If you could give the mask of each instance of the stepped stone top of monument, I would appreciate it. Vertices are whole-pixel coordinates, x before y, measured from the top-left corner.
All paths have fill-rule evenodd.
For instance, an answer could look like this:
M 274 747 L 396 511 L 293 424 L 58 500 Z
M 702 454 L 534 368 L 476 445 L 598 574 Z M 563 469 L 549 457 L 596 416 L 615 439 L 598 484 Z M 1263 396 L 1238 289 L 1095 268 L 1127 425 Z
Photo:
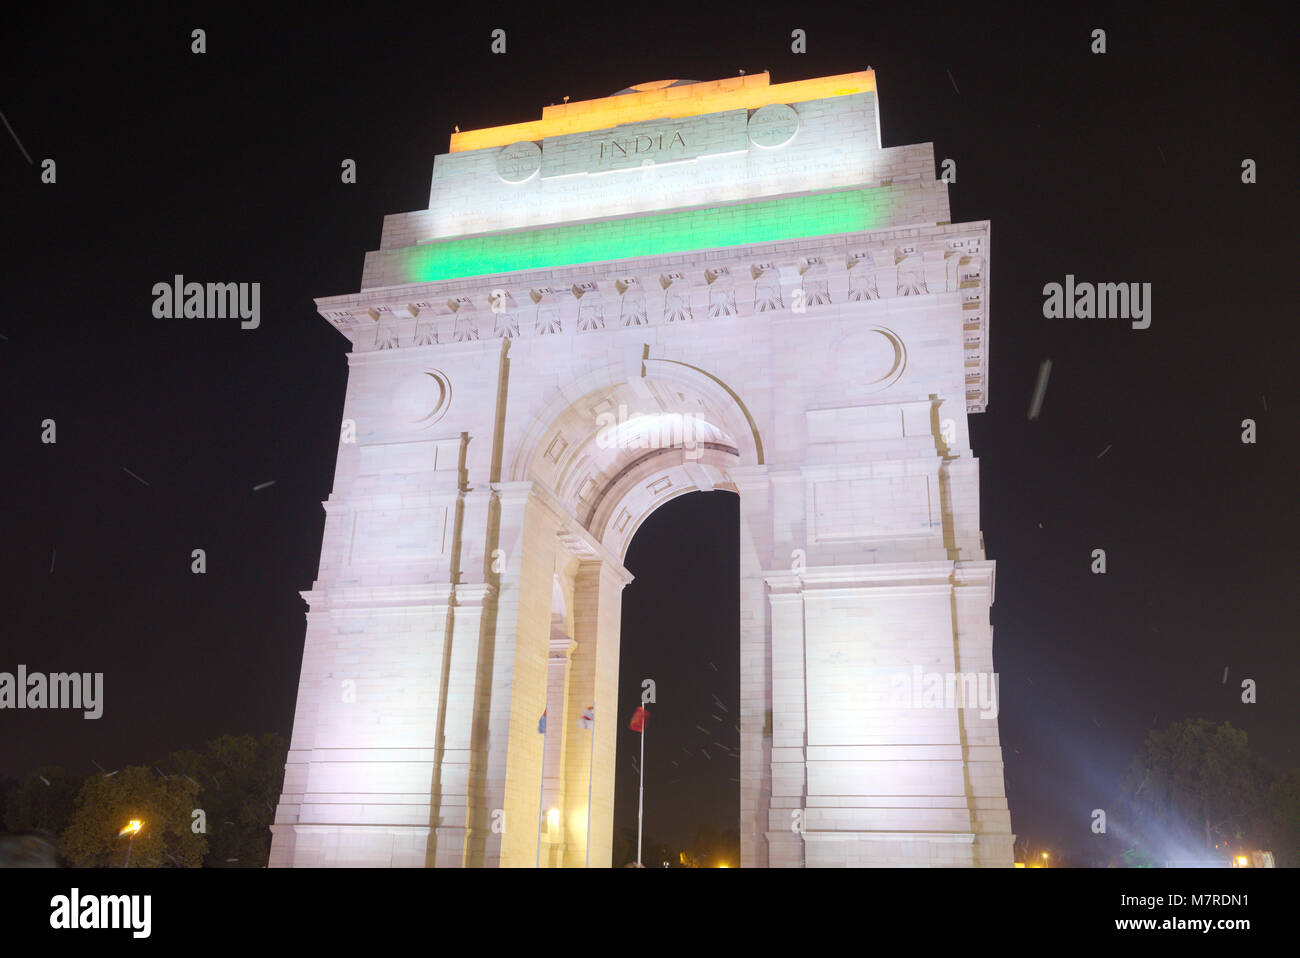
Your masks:
M 768 72 L 741 75 L 712 81 L 664 80 L 638 84 L 608 97 L 550 105 L 542 109 L 542 119 L 475 130 L 463 130 L 451 135 L 450 153 L 508 146 L 523 141 L 539 141 L 548 137 L 605 129 L 637 121 L 695 116 L 740 109 L 755 109 L 774 103 L 788 104 L 875 91 L 874 70 L 846 74 L 775 84 L 771 84 Z
M 699 83 L 699 80 L 677 79 L 644 82 L 631 86 L 616 92 L 613 96 L 618 96 L 642 92 L 648 92 L 672 87 L 689 85 Z

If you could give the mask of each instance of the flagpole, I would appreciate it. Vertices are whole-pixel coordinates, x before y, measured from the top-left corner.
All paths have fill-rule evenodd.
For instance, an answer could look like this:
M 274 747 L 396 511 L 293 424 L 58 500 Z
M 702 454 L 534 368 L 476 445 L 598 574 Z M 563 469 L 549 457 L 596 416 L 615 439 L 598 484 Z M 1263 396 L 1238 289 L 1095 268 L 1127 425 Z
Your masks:
M 642 866 L 642 830 L 644 783 L 644 748 L 645 730 L 648 723 L 644 717 L 642 721 L 641 736 L 640 783 L 638 809 L 638 841 L 637 862 L 638 866 Z
M 594 767 L 594 744 L 595 732 L 594 709 L 593 707 L 593 722 L 591 732 L 591 738 L 589 764 L 589 788 L 587 812 L 586 862 L 586 867 L 590 868 L 590 836 L 591 814 L 592 786 Z

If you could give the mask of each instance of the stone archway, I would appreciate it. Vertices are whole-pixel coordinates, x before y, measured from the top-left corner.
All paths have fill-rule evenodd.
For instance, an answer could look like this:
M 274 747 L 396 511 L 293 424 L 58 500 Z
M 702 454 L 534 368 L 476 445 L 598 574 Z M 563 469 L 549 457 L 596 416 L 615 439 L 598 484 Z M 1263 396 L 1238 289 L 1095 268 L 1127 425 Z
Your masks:
M 507 762 L 506 777 L 520 794 L 529 775 L 543 777 L 541 860 L 556 866 L 586 864 L 588 775 L 593 799 L 591 864 L 608 867 L 612 839 L 614 731 L 618 726 L 617 683 L 622 589 L 631 579 L 621 564 L 633 535 L 647 517 L 664 504 L 689 492 L 722 489 L 738 493 L 762 470 L 762 442 L 751 414 L 735 391 L 706 371 L 687 364 L 644 357 L 640 362 L 599 367 L 562 390 L 533 418 L 511 459 L 513 482 L 501 488 L 527 491 L 519 522 L 501 524 L 500 542 L 525 544 L 530 524 L 543 541 L 553 531 L 555 580 L 563 591 L 552 603 L 571 609 L 568 633 L 550 636 L 546 689 L 548 716 L 558 705 L 563 722 L 548 722 L 543 744 L 544 772 L 520 757 Z M 757 807 L 764 719 L 771 706 L 764 695 L 741 701 L 743 780 L 746 772 Z M 758 556 L 752 548 L 741 564 L 751 569 L 750 601 L 763 598 Z M 593 704 L 598 730 L 594 745 L 577 720 Z M 520 854 L 519 847 L 506 845 L 501 853 L 504 864 Z M 526 576 L 523 562 L 506 573 Z M 761 655 L 761 642 L 750 642 L 751 654 Z M 511 586 L 505 586 L 501 597 L 511 602 Z M 516 685 L 515 695 L 537 695 Z M 755 660 L 750 671 L 761 671 L 765 664 Z
M 275 826 L 272 865 L 468 866 L 583 865 L 589 780 L 593 837 L 611 835 L 613 755 L 619 627 L 626 543 L 655 507 L 693 489 L 731 489 L 740 497 L 741 833 L 742 866 L 1011 865 L 1012 849 L 995 703 L 924 698 L 918 685 L 995 678 L 989 615 L 995 577 L 979 528 L 979 473 L 967 421 L 986 407 L 989 223 L 951 223 L 945 184 L 934 178 L 931 144 L 882 148 L 872 72 L 779 84 L 759 75 L 649 89 L 547 108 L 540 121 L 459 133 L 436 163 L 428 209 L 386 217 L 380 248 L 367 254 L 361 292 L 317 300 L 322 315 L 352 342 L 342 436 L 310 607 L 293 738 Z M 576 720 L 595 703 L 595 743 Z M 608 864 L 608 848 L 592 840 L 591 865 Z

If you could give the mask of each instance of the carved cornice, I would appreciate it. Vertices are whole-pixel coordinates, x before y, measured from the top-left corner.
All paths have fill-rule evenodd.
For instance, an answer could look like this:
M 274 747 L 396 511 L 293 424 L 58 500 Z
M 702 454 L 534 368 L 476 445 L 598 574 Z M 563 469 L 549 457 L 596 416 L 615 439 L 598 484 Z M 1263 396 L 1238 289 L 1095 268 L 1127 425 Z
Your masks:
M 329 612 L 333 613 L 354 611 L 367 612 L 383 609 L 399 610 L 414 608 L 446 608 L 453 602 L 453 586 L 447 583 L 424 583 L 387 586 L 346 586 L 332 585 L 298 593 L 314 612 Z
M 766 572 L 763 577 L 769 586 L 770 594 L 781 596 L 813 592 L 871 589 L 885 589 L 909 593 L 950 590 L 954 585 L 959 586 L 974 584 L 954 577 L 954 562 L 944 560 L 929 562 L 811 566 L 795 569 L 777 569 Z
M 819 310 L 846 304 L 935 295 L 955 295 L 963 316 L 963 342 L 967 412 L 983 412 L 987 402 L 989 226 L 987 222 L 902 228 L 695 252 L 696 262 L 683 265 L 681 255 L 649 257 L 377 289 L 315 300 L 321 315 L 352 340 L 357 355 L 394 351 L 478 348 L 485 341 L 596 334 L 608 329 L 761 315 L 815 321 Z
M 454 598 L 457 607 L 465 608 L 470 607 L 479 607 L 487 603 L 496 594 L 496 588 L 492 584 L 483 582 L 461 583 L 454 586 Z

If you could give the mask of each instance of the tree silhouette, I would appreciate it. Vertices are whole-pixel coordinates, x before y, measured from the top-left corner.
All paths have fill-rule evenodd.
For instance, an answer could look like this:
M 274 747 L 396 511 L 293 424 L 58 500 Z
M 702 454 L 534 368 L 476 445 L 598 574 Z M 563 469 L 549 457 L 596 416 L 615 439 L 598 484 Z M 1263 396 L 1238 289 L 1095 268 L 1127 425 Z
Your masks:
M 209 742 L 205 750 L 175 752 L 165 765 L 196 781 L 200 787 L 199 804 L 205 811 L 209 850 L 204 862 L 205 867 L 264 867 L 268 863 L 272 835 L 270 829 L 282 787 L 288 743 L 282 736 L 272 733 L 259 737 L 226 735 Z
M 49 765 L 40 767 L 22 778 L 17 785 L 11 788 L 5 798 L 4 826 L 11 832 L 43 832 L 55 837 L 67 826 L 76 808 L 76 796 L 82 785 L 82 778 L 67 773 L 62 767 Z
M 1133 815 L 1137 833 L 1147 838 L 1140 844 L 1148 848 L 1169 844 L 1200 845 L 1211 855 L 1219 841 L 1240 841 L 1249 836 L 1257 840 L 1264 814 L 1263 797 L 1267 775 L 1249 750 L 1246 733 L 1226 723 L 1221 725 L 1202 718 L 1177 722 L 1165 729 L 1149 732 L 1143 751 L 1134 762 L 1126 786 L 1127 803 Z
M 119 838 L 119 832 L 130 820 L 139 819 L 144 826 L 132 842 L 131 867 L 200 867 L 207 848 L 206 836 L 192 832 L 193 810 L 200 808 L 197 785 L 181 775 L 163 776 L 154 767 L 128 767 L 113 775 L 94 775 L 86 780 L 77 796 L 75 812 L 62 837 L 63 854 L 72 865 L 80 867 L 122 867 L 125 861 L 128 838 Z

